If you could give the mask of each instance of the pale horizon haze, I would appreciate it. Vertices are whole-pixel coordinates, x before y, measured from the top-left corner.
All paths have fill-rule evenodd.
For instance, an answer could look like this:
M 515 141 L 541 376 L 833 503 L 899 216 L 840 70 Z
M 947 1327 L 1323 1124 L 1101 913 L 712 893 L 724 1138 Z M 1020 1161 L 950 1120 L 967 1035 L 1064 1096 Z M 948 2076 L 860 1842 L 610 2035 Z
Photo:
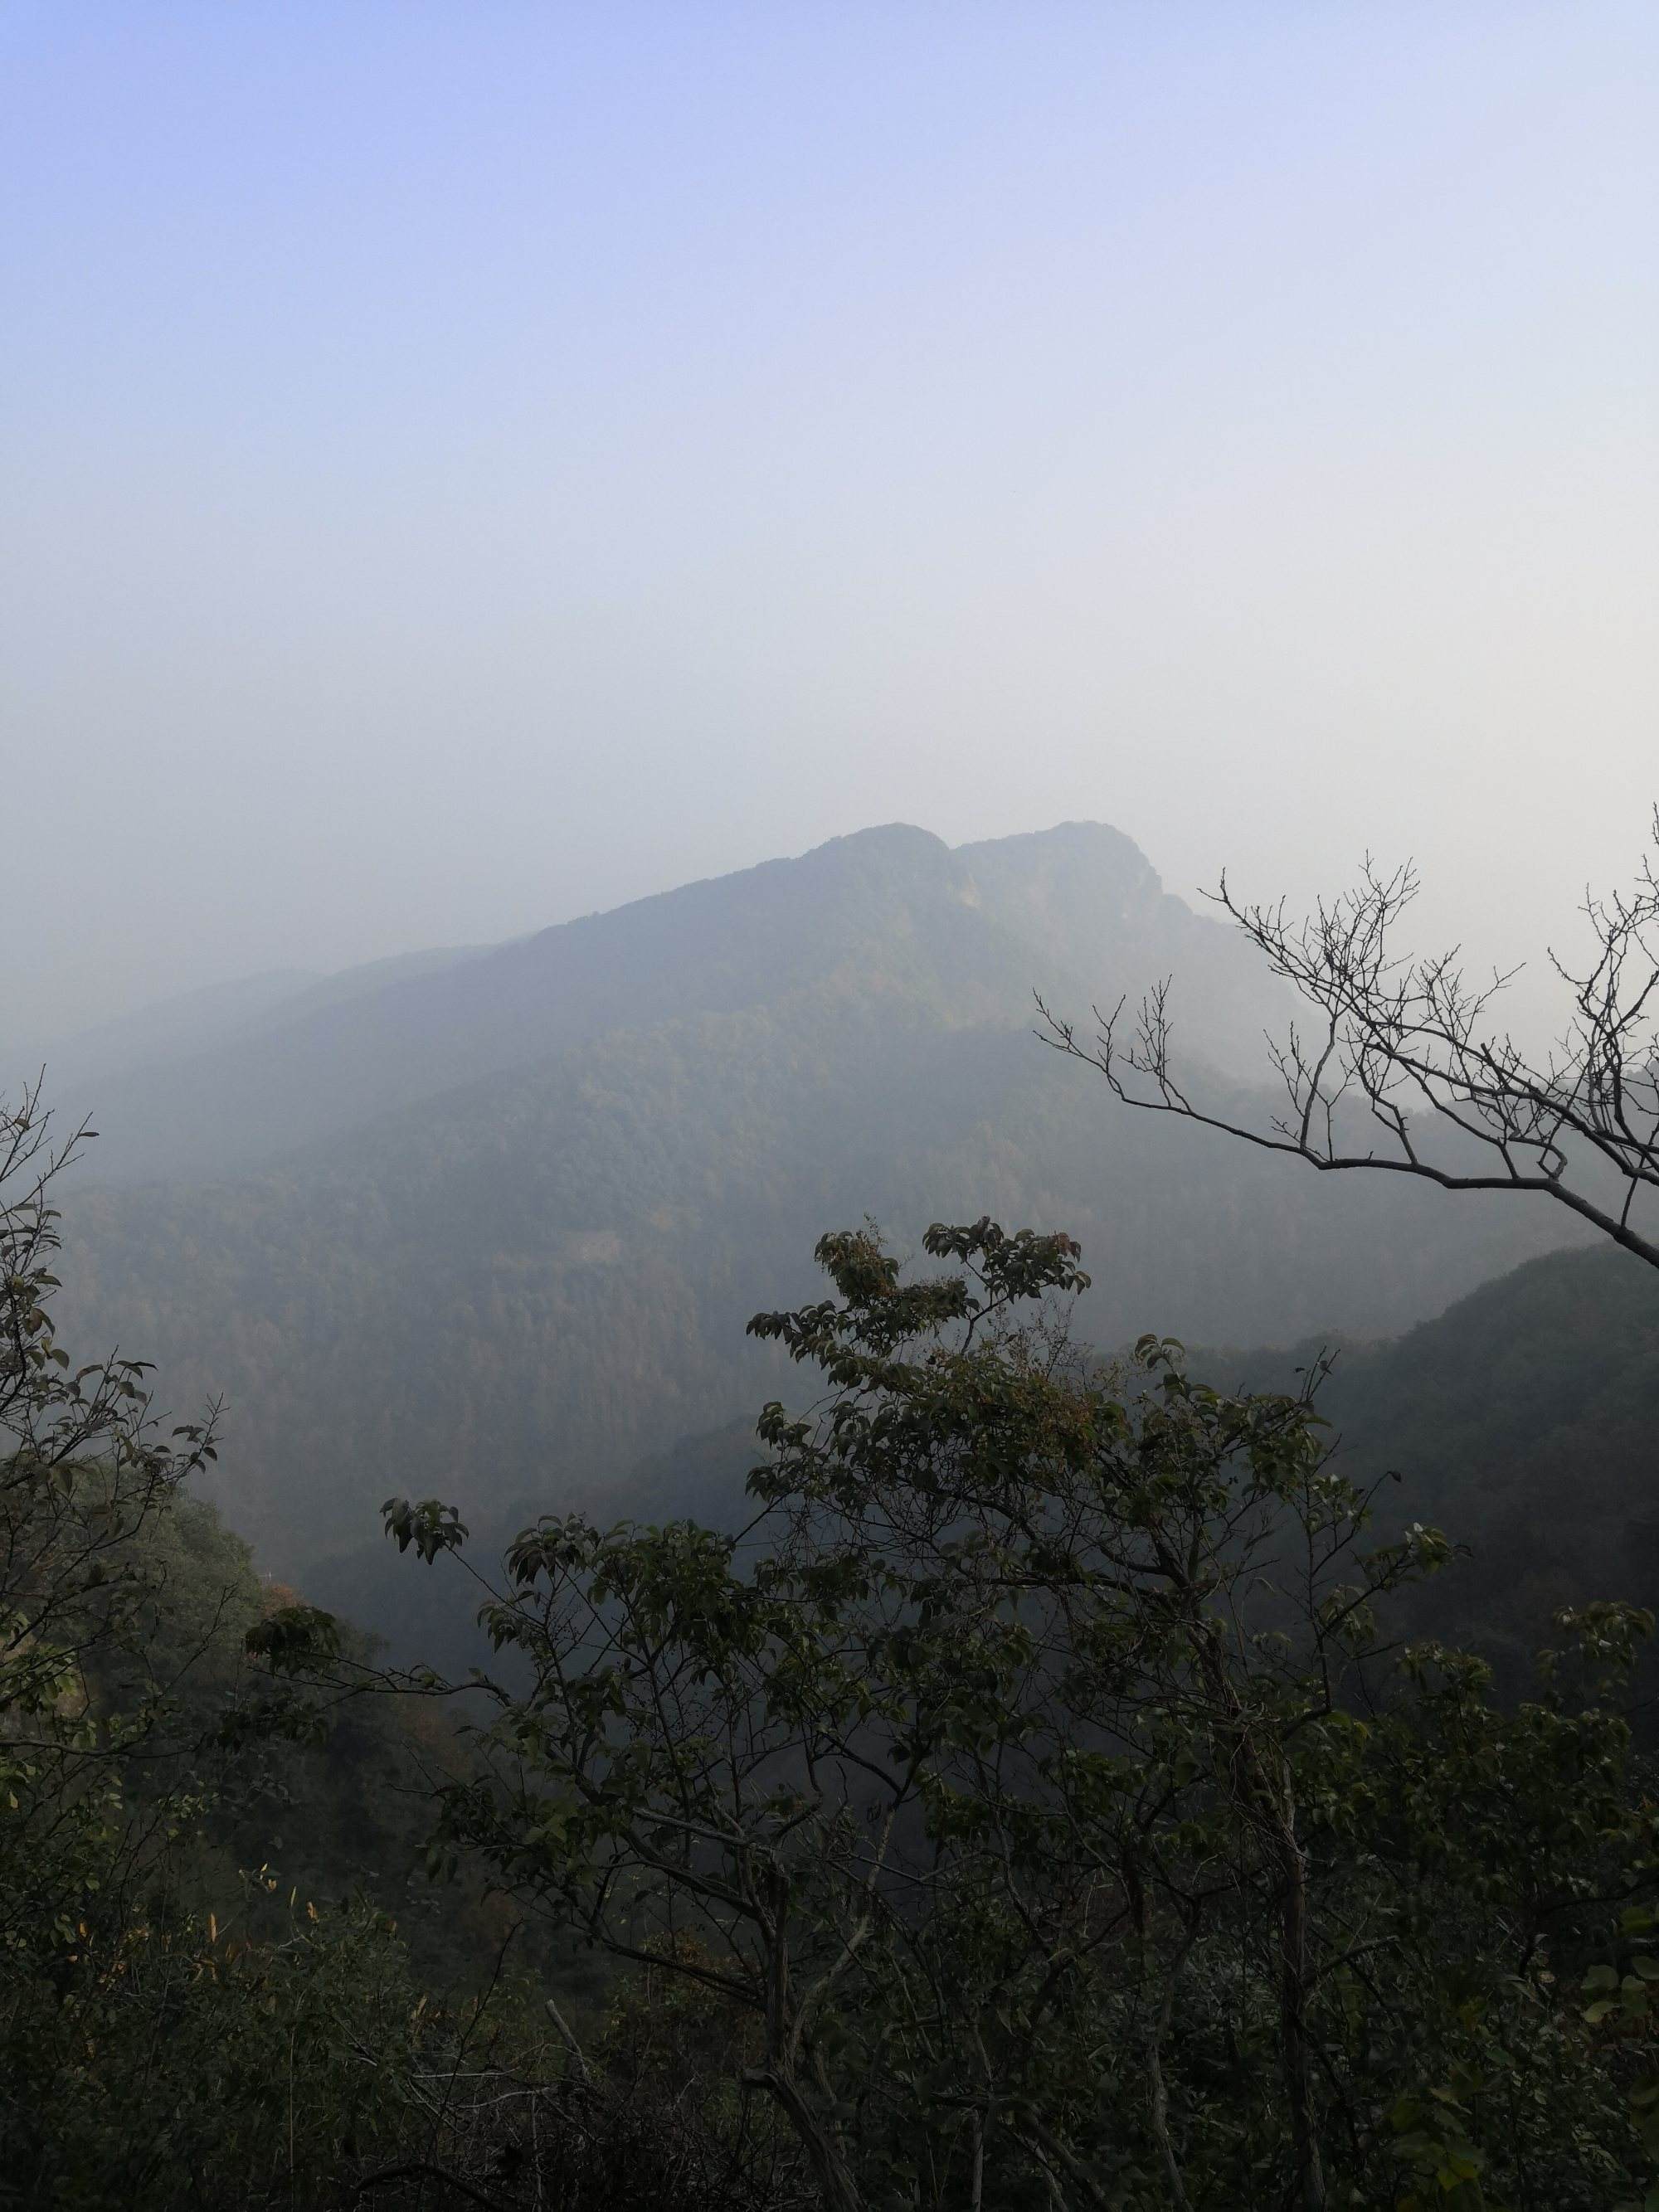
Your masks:
M 1362 853 L 1419 861 L 1426 936 L 1461 935 L 1477 960 L 1569 949 L 1582 888 L 1629 878 L 1659 784 L 1659 13 L 1641 5 L 482 4 L 13 5 L 0 15 L 6 343 L 0 355 L 0 761 L 14 951 L 0 992 L 9 1090 L 52 1037 L 181 989 L 271 968 L 333 969 L 417 946 L 492 940 L 895 819 L 963 842 L 1093 817 L 1127 831 L 1182 896 L 1227 868 L 1246 891 L 1302 898 L 1347 880 Z

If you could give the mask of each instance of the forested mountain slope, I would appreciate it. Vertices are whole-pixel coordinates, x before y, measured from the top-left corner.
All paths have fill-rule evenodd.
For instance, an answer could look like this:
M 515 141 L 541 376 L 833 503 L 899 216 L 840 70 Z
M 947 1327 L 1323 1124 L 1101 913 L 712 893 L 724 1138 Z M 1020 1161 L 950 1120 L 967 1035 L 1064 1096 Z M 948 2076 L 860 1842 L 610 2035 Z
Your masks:
M 746 1413 L 781 1387 L 775 1360 L 744 1340 L 749 1314 L 811 1293 L 817 1237 L 871 1213 L 913 1242 L 931 1220 L 977 1216 L 1079 1235 L 1096 1279 L 1079 1326 L 1105 1345 L 1151 1328 L 1200 1340 L 1291 1340 L 1314 1328 L 1390 1332 L 1562 1235 L 1553 1211 L 1327 1177 L 1125 1109 L 1030 1036 L 1031 987 L 1073 1009 L 1174 970 L 1194 1050 L 1239 1063 L 1274 1005 L 1235 939 L 1167 896 L 1136 848 L 1109 829 L 1076 826 L 953 852 L 920 830 L 884 830 L 563 928 L 365 994 L 110 1091 L 96 1164 L 167 1154 L 199 1172 L 149 1186 L 82 1189 L 67 1218 L 77 1333 L 144 1345 L 183 1405 L 215 1389 L 228 1398 L 225 1507 L 270 1570 L 292 1574 L 369 1537 L 386 1492 L 442 1493 L 482 1521 L 520 1498 L 588 1491 L 678 1437 Z M 240 1147 L 265 1156 L 234 1179 L 199 1173 Z M 279 1132 L 309 1140 L 274 1153 Z
M 1459 1559 L 1425 1587 L 1414 1623 L 1514 1663 L 1529 1659 L 1556 1608 L 1605 1595 L 1659 1608 L 1659 1277 L 1622 1253 L 1597 1248 L 1553 1253 L 1526 1262 L 1390 1341 L 1344 1346 L 1316 1335 L 1297 1346 L 1242 1352 L 1192 1346 L 1186 1357 L 1194 1377 L 1245 1389 L 1295 1389 L 1322 1353 L 1332 1362 L 1316 1396 L 1346 1473 L 1360 1483 L 1381 1482 L 1376 1504 L 1380 1525 L 1416 1520 L 1440 1526 L 1459 1547 Z M 686 1517 L 729 1529 L 752 1512 L 744 1480 L 762 1455 L 750 1422 L 738 1420 L 643 1460 L 615 1489 L 615 1509 L 647 1522 Z
M 1191 1018 L 1210 1058 L 1235 1060 L 1250 1048 L 1268 1000 L 1261 975 L 1231 933 L 1168 895 L 1130 841 L 1101 825 L 1070 824 L 1048 833 L 951 850 L 927 832 L 899 824 L 838 839 L 797 860 L 775 861 L 543 931 L 481 953 L 423 954 L 350 972 L 288 995 L 180 1054 L 134 1067 L 131 1037 L 103 1081 L 79 1054 L 70 1106 L 94 1108 L 103 1135 L 99 1180 L 203 1176 L 235 1170 L 489 1074 L 532 1065 L 608 1034 L 766 1006 L 807 988 L 915 999 L 945 1025 L 1029 1012 L 1030 988 L 1042 980 L 1066 995 L 1103 985 L 1098 959 L 1109 955 L 1111 987 L 1137 991 L 1170 969 L 1182 975 Z
M 1483 1286 L 1394 1343 L 1341 1353 L 1323 1395 L 1324 1410 L 1340 1434 L 1350 1473 L 1360 1480 L 1400 1474 L 1394 1512 L 1441 1525 L 1468 1553 L 1425 1589 L 1419 1617 L 1442 1635 L 1481 1644 L 1512 1667 L 1530 1656 L 1555 1608 L 1595 1596 L 1620 1597 L 1659 1610 L 1659 1276 L 1621 1252 L 1600 1248 L 1549 1255 Z M 1272 1364 L 1252 1358 L 1247 1375 Z
M 1378 1539 L 1413 1520 L 1441 1527 L 1457 1547 L 1457 1557 L 1423 1587 L 1395 1627 L 1478 1649 L 1498 1662 L 1510 1686 L 1522 1680 L 1559 1607 L 1613 1596 L 1659 1610 L 1659 1278 L 1622 1254 L 1600 1248 L 1544 1255 L 1483 1285 L 1432 1319 L 1384 1342 L 1341 1344 L 1328 1334 L 1254 1352 L 1190 1345 L 1186 1360 L 1192 1376 L 1229 1389 L 1296 1389 L 1322 1354 L 1332 1361 L 1316 1398 L 1345 1472 L 1358 1483 L 1375 1484 Z M 755 1513 L 745 1478 L 763 1458 L 751 1408 L 725 1425 L 684 1437 L 607 1481 L 555 1464 L 544 1481 L 474 1521 L 474 1556 L 490 1567 L 516 1531 L 542 1510 L 581 1510 L 603 1522 L 622 1517 L 657 1524 L 684 1519 L 733 1532 Z M 313 1594 L 352 1616 L 384 1623 L 403 1653 L 436 1652 L 458 1668 L 477 1658 L 472 1594 L 453 1577 L 426 1574 L 372 1537 L 316 1565 Z M 786 1404 L 802 1405 L 800 1370 L 788 1369 L 775 1387 Z

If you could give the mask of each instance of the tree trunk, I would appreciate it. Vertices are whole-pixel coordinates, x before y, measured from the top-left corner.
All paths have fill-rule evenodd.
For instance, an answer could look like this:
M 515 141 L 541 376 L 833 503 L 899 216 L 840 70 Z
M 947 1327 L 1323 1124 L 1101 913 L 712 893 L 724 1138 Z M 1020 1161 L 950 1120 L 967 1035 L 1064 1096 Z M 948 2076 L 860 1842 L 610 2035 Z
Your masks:
M 1308 1954 L 1306 1859 L 1294 1832 L 1293 1815 L 1287 1803 L 1277 1808 L 1276 1842 L 1280 1869 L 1280 2034 L 1302 2212 L 1327 2212 L 1328 2198 L 1319 2142 L 1305 2013 L 1311 1980 Z
M 775 2100 L 796 2133 L 819 2186 L 826 2212 L 862 2212 L 862 2197 L 834 2129 L 815 2108 L 812 2100 L 792 2077 L 770 2070 L 756 2077 Z
M 1227 1674 L 1218 1632 L 1212 1625 L 1197 1623 L 1194 1639 L 1200 1668 L 1233 1744 L 1229 1783 L 1238 1808 L 1255 1829 L 1277 1875 L 1279 2036 L 1290 2115 L 1299 2212 L 1329 2212 L 1321 2151 L 1306 2017 L 1313 1977 L 1309 1949 L 1307 1861 L 1295 1832 L 1295 1802 L 1282 1747 L 1275 1744 L 1266 1759 L 1252 1736 L 1249 1719 Z

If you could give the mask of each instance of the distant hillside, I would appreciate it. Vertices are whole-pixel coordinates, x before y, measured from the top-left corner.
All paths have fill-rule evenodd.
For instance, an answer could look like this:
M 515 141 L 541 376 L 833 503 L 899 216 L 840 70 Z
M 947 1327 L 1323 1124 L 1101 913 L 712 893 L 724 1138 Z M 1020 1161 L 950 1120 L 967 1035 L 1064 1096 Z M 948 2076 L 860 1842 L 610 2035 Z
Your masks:
M 1397 1516 L 1437 1522 L 1470 1550 L 1484 1577 L 1535 1607 L 1567 1602 L 1588 1590 L 1635 1595 L 1632 1577 L 1659 1606 L 1659 1275 L 1620 1252 L 1599 1248 L 1550 1254 L 1526 1262 L 1390 1341 L 1344 1347 L 1315 1336 L 1297 1346 L 1242 1352 L 1188 1347 L 1189 1371 L 1228 1388 L 1293 1389 L 1322 1352 L 1334 1361 L 1318 1397 L 1350 1474 L 1363 1481 L 1398 1474 L 1398 1492 L 1382 1499 Z M 628 1511 L 649 1521 L 686 1516 L 723 1526 L 744 1511 L 742 1479 L 761 1455 L 750 1423 L 742 1420 L 643 1460 L 617 1491 Z
M 1443 1526 L 1470 1554 L 1427 1589 L 1419 1617 L 1438 1633 L 1480 1642 L 1510 1664 L 1524 1660 L 1542 1639 L 1553 1609 L 1592 1596 L 1619 1596 L 1659 1610 L 1659 1275 L 1619 1251 L 1599 1248 L 1539 1258 L 1461 1299 L 1443 1316 L 1387 1346 L 1342 1353 L 1325 1395 L 1325 1410 L 1342 1436 L 1351 1472 L 1369 1479 L 1399 1472 L 1396 1512 Z
M 1193 1052 L 1239 1065 L 1277 1005 L 1239 940 L 1166 895 L 1137 848 L 1112 830 L 1079 824 L 952 852 L 921 830 L 889 828 L 563 927 L 229 1040 L 217 1053 L 123 1079 L 100 1103 L 100 1165 L 170 1167 L 171 1182 L 80 1193 L 68 1222 L 78 1331 L 143 1346 L 182 1404 L 216 1389 L 228 1399 L 225 1507 L 270 1570 L 293 1575 L 369 1534 L 388 1491 L 439 1492 L 484 1516 L 523 1497 L 592 1489 L 678 1437 L 754 1410 L 781 1373 L 742 1334 L 750 1313 L 811 1292 L 817 1235 L 870 1213 L 911 1240 L 933 1219 L 978 1215 L 1079 1234 L 1097 1277 L 1080 1324 L 1103 1344 L 1152 1327 L 1201 1340 L 1291 1340 L 1318 1326 L 1364 1334 L 1395 1330 L 1562 1235 L 1553 1211 L 1331 1178 L 1114 1105 L 1103 1085 L 1031 1037 L 1032 986 L 1076 1010 L 1174 970 Z
M 1511 1666 L 1528 1661 L 1557 1608 L 1596 1596 L 1616 1596 L 1659 1610 L 1659 1276 L 1623 1254 L 1601 1248 L 1553 1253 L 1527 1262 L 1390 1342 L 1339 1348 L 1318 1399 L 1349 1474 L 1365 1484 L 1379 1481 L 1378 1519 L 1385 1527 L 1415 1519 L 1443 1527 L 1464 1555 L 1425 1589 L 1415 1626 L 1486 1650 Z M 739 1421 L 643 1461 L 616 1491 L 617 1509 L 650 1522 L 684 1516 L 730 1528 L 752 1512 L 744 1480 L 761 1456 L 750 1422 Z M 1291 1389 L 1331 1341 L 1312 1337 L 1298 1346 L 1243 1352 L 1190 1348 L 1190 1371 L 1230 1388 Z
M 1525 1263 L 1392 1341 L 1340 1348 L 1318 1400 L 1349 1474 L 1377 1483 L 1378 1539 L 1413 1519 L 1441 1526 L 1461 1548 L 1455 1563 L 1426 1585 L 1400 1627 L 1483 1650 L 1520 1683 L 1557 1607 L 1609 1595 L 1659 1609 L 1659 1278 L 1620 1252 L 1599 1249 L 1554 1253 Z M 520 1525 L 549 1507 L 655 1522 L 684 1518 L 733 1531 L 754 1513 L 744 1480 L 762 1458 L 751 1410 L 715 1430 L 683 1438 L 608 1483 L 583 1485 L 562 1470 L 475 1528 L 475 1556 L 489 1567 Z M 385 1621 L 410 1651 L 437 1650 L 458 1668 L 475 1659 L 471 1595 L 455 1581 L 412 1573 L 384 1542 L 368 1540 L 323 1565 L 315 1578 L 318 1595 L 353 1615 Z M 1332 1340 L 1324 1335 L 1293 1346 L 1243 1352 L 1190 1346 L 1193 1375 L 1228 1388 L 1291 1389 Z M 788 1370 L 778 1389 L 786 1403 L 799 1403 L 799 1370 Z
M 1071 824 L 1046 834 L 951 850 L 926 831 L 898 825 L 842 838 L 803 856 L 685 887 L 483 951 L 415 954 L 274 994 L 249 984 L 260 1018 L 169 1029 L 163 1008 L 156 1027 L 181 1046 L 166 1059 L 135 1054 L 128 1024 L 117 1060 L 100 1080 L 83 1049 L 75 1059 L 73 1104 L 94 1109 L 104 1138 L 96 1168 L 100 1181 L 207 1177 L 236 1171 L 486 1076 L 538 1064 L 592 1039 L 696 1016 L 733 1013 L 816 987 L 914 999 L 945 1025 L 1028 1016 L 1034 983 L 1073 994 L 1098 981 L 1104 957 L 1115 987 L 1139 989 L 1171 969 L 1182 975 L 1193 1033 L 1210 1059 L 1235 1062 L 1255 1043 L 1270 996 L 1263 975 L 1232 933 L 1166 893 L 1130 841 L 1101 825 Z M 235 1001 L 230 986 L 180 1003 L 198 1014 Z

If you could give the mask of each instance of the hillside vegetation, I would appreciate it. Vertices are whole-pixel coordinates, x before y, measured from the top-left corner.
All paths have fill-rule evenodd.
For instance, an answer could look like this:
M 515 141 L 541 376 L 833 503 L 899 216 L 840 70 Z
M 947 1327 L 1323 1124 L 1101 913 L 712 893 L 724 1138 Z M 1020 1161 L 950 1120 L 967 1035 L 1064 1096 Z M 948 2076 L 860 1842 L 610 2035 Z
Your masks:
M 824 1223 L 872 1215 L 914 1245 L 930 1221 L 982 1210 L 1079 1235 L 1094 1266 L 1078 1327 L 1104 1344 L 1151 1326 L 1198 1341 L 1294 1340 L 1312 1328 L 1391 1332 L 1564 1233 L 1547 1212 L 1321 1180 L 1131 1115 L 1032 1037 L 1031 988 L 1075 1005 L 1176 973 L 1195 1047 L 1225 1066 L 1252 1061 L 1277 1003 L 1231 933 L 1188 912 L 1117 832 L 1082 824 L 951 851 L 919 830 L 884 829 L 430 969 L 300 1000 L 193 1057 L 111 1077 L 95 1097 L 100 1135 L 70 1220 L 74 1324 L 100 1340 L 143 1343 L 163 1366 L 176 1404 L 224 1394 L 227 1479 L 215 1492 L 270 1570 L 294 1576 L 372 1537 L 374 1505 L 389 1490 L 440 1491 L 482 1519 L 527 1498 L 587 1495 L 647 1454 L 740 1413 L 777 1387 L 776 1358 L 742 1336 L 756 1304 L 809 1288 L 805 1257 Z
M 1424 1593 L 1415 1620 L 1490 1652 L 1515 1681 L 1530 1662 L 1544 1620 L 1594 1591 L 1650 1607 L 1659 1599 L 1659 1276 L 1620 1252 L 1600 1249 L 1554 1254 L 1530 1262 L 1458 1301 L 1443 1315 L 1386 1345 L 1343 1351 L 1320 1399 L 1343 1442 L 1343 1464 L 1361 1484 L 1398 1474 L 1388 1513 L 1439 1523 L 1455 1534 L 1467 1553 Z M 1239 1364 L 1239 1378 L 1258 1382 L 1285 1364 L 1255 1358 Z
M 1390 1648 L 1389 1623 L 1447 1560 L 1441 1534 L 1373 1522 L 1303 1392 L 1210 1387 L 1155 1339 L 1110 1367 L 1066 1334 L 1083 1255 L 1069 1236 L 936 1225 L 908 1269 L 866 1228 L 819 1242 L 830 1294 L 753 1318 L 794 1380 L 761 1414 L 745 1540 L 691 1522 L 612 1527 L 544 1504 L 495 1564 L 441 1501 L 392 1498 L 384 1516 L 416 1587 L 468 1566 L 495 1655 L 484 1677 L 386 1668 L 346 1624 L 264 1583 L 184 1486 L 213 1458 L 212 1425 L 166 1431 L 131 1361 L 77 1364 L 55 1338 L 58 1247 L 50 1166 L 0 1212 L 0 2201 L 149 2212 L 468 2203 L 498 2212 L 878 2212 L 878 2208 L 1226 2212 L 1241 2204 L 1636 2208 L 1659 2183 L 1654 1794 L 1628 1719 L 1632 1673 L 1652 1615 L 1595 1599 L 1538 1626 L 1552 1644 L 1516 1698 L 1453 1647 Z M 428 1832 L 428 1891 L 409 1865 L 407 1812 Z M 8 1124 L 26 1166 L 37 1128 L 27 1106 Z
M 1186 1355 L 1194 1371 L 1243 1389 L 1297 1389 L 1328 1358 L 1314 1397 L 1346 1478 L 1376 1495 L 1378 1522 L 1395 1528 L 1417 1520 L 1446 1528 L 1458 1549 L 1442 1573 L 1413 1594 L 1401 1623 L 1487 1652 L 1511 1682 L 1523 1678 L 1547 1624 L 1557 1610 L 1601 1595 L 1652 1607 L 1659 1599 L 1659 1277 L 1620 1253 L 1597 1249 L 1545 1255 L 1484 1285 L 1398 1338 L 1371 1345 L 1312 1335 L 1296 1346 L 1243 1351 L 1191 1346 Z M 735 1531 L 753 1510 L 744 1484 L 761 1452 L 751 1419 L 739 1419 L 647 1457 L 614 1484 L 575 1498 L 588 1510 L 659 1522 L 682 1517 Z M 357 1612 L 391 1611 L 396 1571 L 379 1551 L 368 1548 L 325 1569 L 322 1585 Z M 459 1649 L 465 1613 L 434 1605 L 420 1632 Z M 511 1514 L 479 1534 L 504 1542 L 516 1524 Z

